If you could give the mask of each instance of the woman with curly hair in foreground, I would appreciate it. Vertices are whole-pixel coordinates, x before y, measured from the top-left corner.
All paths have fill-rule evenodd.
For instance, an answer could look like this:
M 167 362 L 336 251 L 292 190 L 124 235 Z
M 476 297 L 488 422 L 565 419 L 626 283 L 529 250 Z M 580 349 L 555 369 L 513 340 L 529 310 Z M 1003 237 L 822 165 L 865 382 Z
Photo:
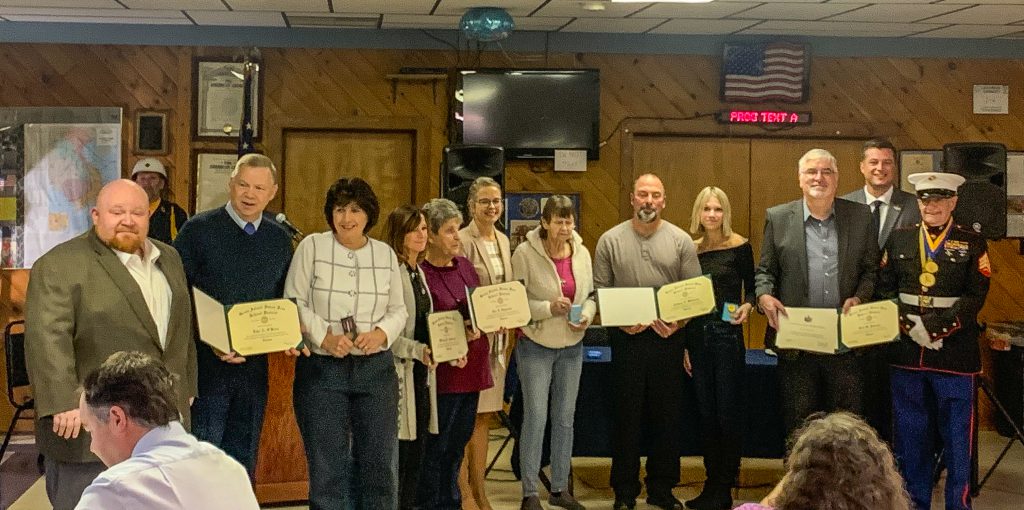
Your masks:
M 812 415 L 796 433 L 787 461 L 787 472 L 777 486 L 760 504 L 750 503 L 741 506 L 736 510 L 911 510 L 910 501 L 890 450 L 869 425 L 856 415 L 844 411 L 826 415 Z

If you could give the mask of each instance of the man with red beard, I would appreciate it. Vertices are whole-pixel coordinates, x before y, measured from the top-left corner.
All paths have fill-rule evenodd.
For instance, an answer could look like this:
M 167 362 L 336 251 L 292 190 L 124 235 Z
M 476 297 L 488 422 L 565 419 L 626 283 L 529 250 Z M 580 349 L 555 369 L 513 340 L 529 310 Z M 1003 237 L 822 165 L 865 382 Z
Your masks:
M 55 510 L 75 508 L 84 490 L 106 466 L 90 451 L 88 433 L 82 429 L 78 403 L 82 378 L 100 366 L 112 354 L 119 351 L 139 351 L 161 361 L 177 379 L 177 407 L 187 428 L 189 421 L 189 401 L 196 393 L 196 352 L 192 337 L 192 314 L 183 267 L 176 250 L 165 244 L 148 238 L 149 202 L 145 190 L 130 180 L 116 180 L 103 187 L 91 212 L 94 227 L 83 235 L 56 246 L 36 261 L 31 271 L 26 304 L 26 335 L 25 352 L 28 371 L 34 392 L 36 415 L 36 442 L 45 458 L 47 495 Z

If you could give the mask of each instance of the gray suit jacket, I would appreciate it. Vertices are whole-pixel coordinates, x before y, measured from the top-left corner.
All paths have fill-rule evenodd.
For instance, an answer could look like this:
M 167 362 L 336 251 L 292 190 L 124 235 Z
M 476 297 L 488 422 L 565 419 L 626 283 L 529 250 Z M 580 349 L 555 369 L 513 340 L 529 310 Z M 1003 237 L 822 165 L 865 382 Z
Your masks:
M 181 259 L 171 246 L 151 239 L 162 253 L 156 262 L 170 285 L 172 293 L 166 348 L 161 348 L 156 325 L 137 283 L 111 249 L 101 242 L 94 230 L 56 246 L 36 261 L 30 275 L 26 305 L 25 355 L 36 408 L 36 439 L 41 453 L 61 462 L 99 461 L 90 451 L 90 436 L 83 430 L 77 439 L 65 440 L 52 432 L 52 415 L 78 408 L 80 386 L 85 377 L 115 352 L 127 350 L 140 351 L 162 361 L 171 373 L 178 377 L 177 392 L 178 406 L 187 427 L 189 415 L 188 399 L 196 394 L 196 351 L 192 336 L 192 310 Z
M 915 195 L 895 188 L 890 201 L 890 207 L 878 236 L 879 247 L 883 247 L 891 231 L 895 228 L 916 224 L 920 222 L 920 213 Z M 869 199 L 863 187 L 841 197 L 843 199 L 868 205 L 870 210 L 870 204 L 874 199 Z
M 757 296 L 768 294 L 775 296 L 786 306 L 801 307 L 808 306 L 808 266 L 803 215 L 803 199 L 768 208 L 761 250 L 761 258 L 755 274 L 755 287 Z M 880 260 L 880 253 L 870 211 L 868 206 L 837 198 L 833 205 L 838 237 L 839 268 L 838 283 L 840 302 L 855 296 L 865 303 L 872 298 Z

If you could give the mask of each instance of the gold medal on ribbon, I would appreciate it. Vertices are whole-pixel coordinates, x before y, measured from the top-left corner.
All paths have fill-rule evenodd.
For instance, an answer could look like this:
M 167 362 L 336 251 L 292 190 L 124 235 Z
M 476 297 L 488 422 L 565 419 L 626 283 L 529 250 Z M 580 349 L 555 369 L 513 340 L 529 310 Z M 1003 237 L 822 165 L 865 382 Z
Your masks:
M 936 283 L 936 276 L 932 273 L 925 272 L 920 274 L 919 279 L 920 284 L 924 287 L 928 288 L 932 286 Z
M 937 273 L 939 268 L 936 262 L 929 260 L 925 263 L 923 268 L 925 272 L 930 273 Z

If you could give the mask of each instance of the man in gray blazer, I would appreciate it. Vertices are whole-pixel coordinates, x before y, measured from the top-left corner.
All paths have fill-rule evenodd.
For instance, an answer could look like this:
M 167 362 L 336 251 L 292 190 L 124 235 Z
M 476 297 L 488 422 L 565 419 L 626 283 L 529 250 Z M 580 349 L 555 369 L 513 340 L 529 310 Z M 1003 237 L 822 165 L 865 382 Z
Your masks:
M 852 306 L 869 301 L 873 295 L 880 255 L 869 209 L 864 205 L 837 198 L 838 172 L 835 157 L 823 149 L 812 149 L 799 159 L 797 175 L 804 198 L 767 209 L 760 263 L 754 276 L 759 309 L 765 313 L 772 328 L 769 332 L 772 341 L 778 327 L 780 314 L 788 316 L 785 307 L 841 308 L 844 312 Z M 783 420 L 788 431 L 794 430 L 812 412 L 842 409 L 861 413 L 861 377 L 856 355 L 848 351 L 835 354 L 819 354 L 782 348 L 779 353 L 779 369 Z
M 878 226 L 878 245 L 883 248 L 892 229 L 920 223 L 920 215 L 916 196 L 898 189 L 895 185 L 898 175 L 895 146 L 886 139 L 872 139 L 864 143 L 860 170 L 864 177 L 865 187 L 842 196 L 846 200 L 866 204 L 871 208 L 874 224 Z M 883 439 L 890 440 L 892 436 L 891 403 L 891 393 L 889 381 L 889 344 L 863 348 L 861 360 L 864 385 L 864 413 L 867 420 L 879 433 Z
M 189 399 L 196 394 L 196 351 L 192 336 L 192 310 L 181 260 L 173 247 L 148 238 L 149 202 L 145 191 L 132 181 L 121 179 L 104 186 L 91 213 L 94 227 L 87 233 L 56 246 L 36 261 L 30 274 L 26 305 L 25 355 L 35 401 L 36 417 L 35 430 L 37 444 L 46 461 L 46 490 L 54 510 L 75 508 L 85 488 L 106 467 L 90 450 L 90 436 L 82 428 L 78 405 L 80 387 L 85 376 L 99 367 L 111 354 L 121 351 L 140 351 L 162 362 L 177 379 L 177 407 L 187 428 L 189 415 Z
M 865 188 L 848 193 L 840 198 L 868 205 L 871 209 L 874 220 L 878 225 L 878 243 L 880 248 L 884 245 L 890 232 L 895 228 L 919 223 L 920 219 L 916 198 L 913 194 L 902 191 L 894 185 L 898 176 L 896 160 L 896 150 L 892 143 L 884 139 L 873 139 L 864 143 L 860 167 L 865 183 Z

